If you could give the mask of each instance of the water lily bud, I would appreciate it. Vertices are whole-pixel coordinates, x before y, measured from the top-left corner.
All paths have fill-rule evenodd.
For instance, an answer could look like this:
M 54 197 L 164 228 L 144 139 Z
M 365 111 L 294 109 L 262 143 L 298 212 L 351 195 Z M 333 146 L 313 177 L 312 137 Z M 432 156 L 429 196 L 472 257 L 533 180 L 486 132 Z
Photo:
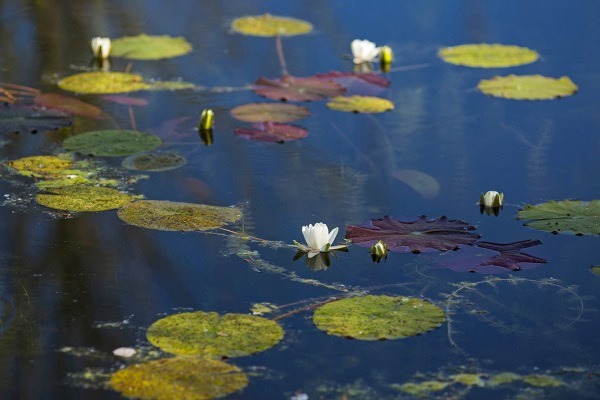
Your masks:
M 382 71 L 386 73 L 390 71 L 393 60 L 393 53 L 392 49 L 388 46 L 382 46 L 380 52 L 380 67 Z
M 91 39 L 90 46 L 93 54 L 96 59 L 106 59 L 109 57 L 111 49 L 111 42 L 110 38 L 106 37 L 96 37 Z
M 489 191 L 486 193 L 480 195 L 480 205 L 487 207 L 491 207 L 495 208 L 497 207 L 501 207 L 503 203 L 503 199 L 504 195 L 496 191 Z
M 199 125 L 198 129 L 201 131 L 207 131 L 212 129 L 214 120 L 214 112 L 210 109 L 206 109 L 202 111 L 199 123 Z
M 387 257 L 388 252 L 388 248 L 386 244 L 381 240 L 380 240 L 370 248 L 371 256 L 372 260 L 375 262 L 379 263 L 382 259 L 386 259 Z

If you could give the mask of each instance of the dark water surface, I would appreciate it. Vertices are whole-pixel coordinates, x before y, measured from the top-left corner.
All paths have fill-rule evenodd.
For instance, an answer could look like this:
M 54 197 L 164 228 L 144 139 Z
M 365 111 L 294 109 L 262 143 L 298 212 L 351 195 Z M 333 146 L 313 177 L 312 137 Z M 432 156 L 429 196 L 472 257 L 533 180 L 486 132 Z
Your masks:
M 366 39 L 393 47 L 396 67 L 427 64 L 419 69 L 391 72 L 392 87 L 378 94 L 395 102 L 395 110 L 384 114 L 350 114 L 329 110 L 322 101 L 306 104 L 313 116 L 298 123 L 310 131 L 307 139 L 283 144 L 247 141 L 233 134 L 234 127 L 245 126 L 228 115 L 231 107 L 264 100 L 249 90 L 218 91 L 140 92 L 132 95 L 150 101 L 148 106 L 134 110 L 138 129 L 151 130 L 174 118 L 191 117 L 179 127 L 182 134 L 165 137 L 165 148 L 184 154 L 189 162 L 181 169 L 152 173 L 131 190 L 150 199 L 244 206 L 246 228 L 255 237 L 289 243 L 302 239 L 301 226 L 321 221 L 340 229 L 341 240 L 347 226 L 387 215 L 410 218 L 447 216 L 474 224 L 485 241 L 504 243 L 537 238 L 544 243 L 527 251 L 550 262 L 499 277 L 495 285 L 480 283 L 451 306 L 444 295 L 458 289 L 457 282 L 482 282 L 487 275 L 463 273 L 433 266 L 447 254 L 391 254 L 385 263 L 373 264 L 367 249 L 354 246 L 334 259 L 329 269 L 313 271 L 301 260 L 293 262 L 294 251 L 247 244 L 264 261 L 319 282 L 370 289 L 376 294 L 422 296 L 452 312 L 452 322 L 421 336 L 399 340 L 368 342 L 329 336 L 314 327 L 309 310 L 280 320 L 286 335 L 280 344 L 264 353 L 230 360 L 251 374 L 249 387 L 231 399 L 288 399 L 299 389 L 313 399 L 411 398 L 395 388 L 421 374 L 494 373 L 509 371 L 521 374 L 547 373 L 565 380 L 570 385 L 553 389 L 516 384 L 494 389 L 454 385 L 434 396 L 456 398 L 600 398 L 599 278 L 589 268 L 600 263 L 598 236 L 555 235 L 525 227 L 515 214 L 524 205 L 564 199 L 594 200 L 600 197 L 600 51 L 600 3 L 593 1 L 304 1 L 69 1 L 37 2 L 0 0 L 0 80 L 60 93 L 55 81 L 90 63 L 89 38 L 96 36 L 118 37 L 142 33 L 184 36 L 194 45 L 193 53 L 164 61 L 134 61 L 131 69 L 149 79 L 180 79 L 211 88 L 242 88 L 262 76 L 276 78 L 281 72 L 274 39 L 242 36 L 231 32 L 228 25 L 235 17 L 267 13 L 309 20 L 316 27 L 312 33 L 282 40 L 289 73 L 298 76 L 353 69 L 347 56 L 352 39 Z M 119 399 L 121 395 L 76 378 L 71 374 L 97 370 L 114 371 L 123 365 L 111 352 L 120 346 L 148 347 L 144 330 L 162 316 L 188 310 L 248 313 L 252 303 L 267 302 L 281 305 L 323 296 L 339 295 L 340 291 L 294 281 L 252 265 L 230 252 L 240 244 L 226 236 L 156 231 L 125 225 L 114 211 L 81 214 L 69 219 L 58 218 L 31 200 L 31 189 L 0 180 L 0 290 L 0 399 Z M 580 87 L 577 95 L 553 101 L 516 101 L 487 97 L 476 90 L 478 80 L 511 73 L 569 77 Z M 439 47 L 478 42 L 522 45 L 538 51 L 542 57 L 536 63 L 507 69 L 475 69 L 445 64 L 436 56 Z M 11 135 L 0 138 L 2 160 L 56 152 L 64 136 L 97 128 L 94 123 L 79 118 L 68 132 Z M 428 199 L 394 177 L 395 170 L 417 170 L 432 176 L 440 185 L 439 195 Z M 203 108 L 211 108 L 217 113 L 213 146 L 204 146 L 193 129 Z M 482 215 L 475 203 L 486 190 L 504 191 L 506 204 L 498 217 Z M 124 128 L 130 128 L 127 109 L 90 95 L 81 98 L 100 106 Z M 129 61 L 114 58 L 111 70 L 124 71 Z M 80 350 L 82 356 L 63 349 L 67 347 Z M 107 161 L 118 167 L 121 158 Z

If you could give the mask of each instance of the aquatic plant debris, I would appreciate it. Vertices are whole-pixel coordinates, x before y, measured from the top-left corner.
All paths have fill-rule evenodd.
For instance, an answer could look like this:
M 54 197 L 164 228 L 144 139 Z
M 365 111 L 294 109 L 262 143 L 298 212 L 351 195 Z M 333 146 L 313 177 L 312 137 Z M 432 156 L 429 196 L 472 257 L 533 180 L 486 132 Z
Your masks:
M 332 98 L 326 105 L 331 109 L 339 111 L 358 113 L 382 113 L 394 109 L 394 105 L 390 100 L 373 96 L 368 96 L 354 95 L 352 96 L 337 96 Z
M 112 40 L 112 47 L 111 56 L 137 60 L 156 60 L 176 57 L 190 53 L 192 50 L 192 45 L 183 37 L 173 37 L 166 35 L 154 35 L 140 34 L 135 36 L 126 36 Z
M 201 231 L 214 229 L 239 220 L 242 215 L 241 209 L 234 207 L 223 207 L 181 202 L 164 201 L 156 200 L 141 200 L 129 204 L 118 211 L 119 218 L 128 224 L 145 228 L 168 231 Z
M 235 128 L 234 132 L 237 136 L 256 141 L 271 142 L 276 142 L 280 143 L 302 139 L 308 136 L 308 131 L 301 127 L 289 124 L 282 124 L 268 121 L 263 123 L 254 123 L 251 128 Z
M 261 123 L 269 121 L 272 122 L 284 123 L 291 122 L 310 116 L 310 111 L 305 107 L 292 104 L 274 103 L 250 103 L 235 107 L 230 111 L 231 115 L 235 118 L 244 122 Z
M 540 75 L 524 75 L 522 76 L 512 75 L 506 76 L 496 76 L 490 79 L 480 81 L 477 88 L 484 93 L 491 96 L 519 100 L 547 100 L 574 95 L 578 90 L 578 86 L 569 78 L 565 76 L 557 79 Z
M 409 221 L 401 221 L 385 215 L 383 218 L 373 219 L 361 226 L 347 225 L 346 232 L 346 239 L 363 247 L 370 247 L 380 239 L 386 244 L 390 251 L 418 253 L 427 250 L 435 250 L 442 251 L 458 249 L 462 245 L 472 245 L 479 239 L 480 235 L 470 232 L 476 228 L 465 222 L 458 220 L 450 220 L 444 216 L 434 219 L 429 219 L 425 216 L 421 216 L 415 220 Z
M 116 157 L 129 155 L 155 149 L 161 145 L 162 141 L 159 137 L 146 132 L 131 130 L 100 130 L 96 131 L 90 131 L 67 138 L 63 142 L 63 146 L 70 151 L 75 151 L 87 155 Z
M 72 116 L 64 111 L 55 109 L 47 109 L 42 107 L 25 105 L 4 103 L 0 105 L 0 134 L 8 134 L 29 133 L 34 134 L 47 131 L 54 131 L 72 124 Z
M 318 77 L 294 77 L 290 75 L 285 75 L 278 79 L 259 78 L 255 83 L 254 91 L 258 94 L 273 100 L 292 101 L 313 101 L 322 100 L 326 98 L 342 95 L 346 89 L 341 85 L 332 80 Z
M 466 44 L 450 47 L 446 47 L 439 50 L 438 56 L 445 61 L 452 64 L 471 67 L 490 68 L 498 68 L 519 66 L 535 62 L 539 58 L 539 54 L 535 51 L 527 48 L 513 45 L 491 44 Z
M 153 323 L 147 330 L 147 338 L 150 343 L 169 353 L 178 355 L 211 357 L 216 358 L 227 358 L 244 356 L 264 351 L 274 346 L 283 338 L 284 332 L 280 325 L 272 320 L 253 315 L 231 313 L 220 315 L 215 312 L 196 311 L 177 314 L 165 317 Z
M 110 387 L 129 398 L 137 398 L 146 400 L 204 400 L 220 398 L 239 391 L 248 385 L 248 378 L 239 367 L 217 360 L 188 357 L 174 357 L 130 365 L 114 373 L 110 378 Z
M 521 210 L 517 212 L 517 218 L 521 220 L 528 220 L 525 225 L 538 230 L 548 231 L 555 234 L 562 233 L 574 233 L 578 235 L 591 234 L 600 234 L 600 200 L 585 201 L 571 200 L 563 200 L 561 201 L 550 201 L 534 205 L 527 205 Z
M 446 321 L 443 310 L 427 301 L 419 299 L 401 296 L 380 296 L 368 295 L 357 297 L 350 297 L 328 303 L 318 308 L 313 315 L 313 321 L 318 328 L 332 335 L 362 340 L 400 339 L 425 333 L 438 327 Z
M 110 210 L 119 208 L 134 200 L 136 197 L 112 188 L 86 185 L 74 185 L 70 186 L 46 188 L 46 193 L 37 193 L 36 200 L 40 205 L 51 208 L 65 211 L 76 212 L 94 212 Z
M 294 18 L 272 15 L 267 13 L 262 15 L 239 17 L 232 21 L 231 28 L 235 31 L 246 35 L 266 37 L 287 36 L 292 36 L 309 33 L 313 28 L 312 24 L 306 21 Z

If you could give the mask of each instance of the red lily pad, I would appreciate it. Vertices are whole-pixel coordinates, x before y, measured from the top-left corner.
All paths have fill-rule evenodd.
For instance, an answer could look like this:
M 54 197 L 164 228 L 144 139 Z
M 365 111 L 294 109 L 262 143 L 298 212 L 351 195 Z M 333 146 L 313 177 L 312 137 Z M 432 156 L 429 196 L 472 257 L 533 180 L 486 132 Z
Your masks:
M 413 221 L 399 221 L 388 216 L 378 219 L 374 219 L 360 226 L 347 225 L 346 232 L 346 238 L 361 246 L 369 247 L 381 240 L 385 243 L 390 251 L 419 253 L 423 251 L 436 251 L 456 250 L 461 245 L 473 245 L 481 236 L 470 231 L 477 229 L 468 223 L 458 220 L 450 220 L 445 216 L 435 219 L 428 219 L 424 215 Z
M 61 128 L 72 124 L 72 119 L 70 114 L 60 110 L 50 109 L 46 109 L 34 106 L 25 106 L 17 104 L 9 104 L 0 105 L 0 134 L 28 132 L 34 134 L 39 132 L 57 130 Z
M 124 105 L 133 106 L 148 106 L 148 101 L 144 99 L 140 98 L 126 96 L 120 95 L 103 95 L 102 99 L 115 103 Z
M 308 131 L 301 127 L 289 124 L 282 124 L 268 121 L 263 123 L 258 123 L 252 124 L 252 128 L 236 128 L 234 132 L 238 136 L 251 140 L 269 142 L 277 142 L 281 143 L 300 139 L 305 137 L 308 135 Z
M 310 115 L 310 111 L 306 108 L 292 104 L 272 103 L 250 103 L 235 107 L 230 111 L 233 117 L 244 122 L 261 123 L 266 121 L 283 123 L 295 121 L 306 117 Z
M 102 118 L 102 110 L 98 107 L 71 96 L 55 93 L 43 93 L 35 96 L 33 100 L 36 106 L 63 111 L 70 114 L 88 118 L 97 119 Z
M 294 77 L 290 75 L 285 75 L 278 79 L 270 79 L 262 77 L 256 81 L 254 91 L 258 94 L 273 100 L 292 101 L 313 101 L 322 100 L 329 97 L 339 96 L 345 92 L 345 88 L 341 85 L 329 79 L 314 77 Z

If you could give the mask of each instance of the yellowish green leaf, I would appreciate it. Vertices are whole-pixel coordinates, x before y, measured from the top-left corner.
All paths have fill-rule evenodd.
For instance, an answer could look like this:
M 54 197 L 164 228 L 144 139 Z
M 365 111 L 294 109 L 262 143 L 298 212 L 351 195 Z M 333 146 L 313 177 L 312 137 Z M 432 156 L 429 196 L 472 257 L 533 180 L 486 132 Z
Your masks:
M 353 96 L 337 96 L 332 98 L 327 104 L 329 108 L 340 111 L 359 113 L 379 113 L 391 110 L 394 108 L 394 104 L 389 100 L 382 98 L 371 96 L 365 96 L 355 95 Z
M 505 384 L 509 384 L 515 381 L 521 380 L 522 379 L 521 375 L 515 373 L 509 372 L 501 372 L 503 373 L 494 374 L 488 378 L 488 384 L 491 386 L 496 386 Z
M 214 229 L 238 221 L 242 215 L 241 209 L 234 207 L 222 207 L 199 204 L 166 201 L 150 200 L 143 200 L 129 204 L 118 211 L 119 218 L 129 224 L 145 228 L 169 231 L 198 231 Z
M 293 36 L 307 33 L 313 30 L 312 24 L 303 20 L 292 18 L 266 14 L 262 15 L 241 17 L 234 20 L 231 24 L 232 29 L 237 32 L 247 35 L 266 37 L 285 36 Z
M 79 73 L 69 76 L 62 79 L 58 82 L 58 86 L 62 89 L 67 91 L 86 94 L 99 94 L 122 93 L 151 89 L 151 85 L 145 82 L 140 75 L 121 72 L 112 72 L 95 71 Z
M 570 96 L 578 91 L 578 86 L 569 78 L 565 76 L 557 79 L 538 75 L 526 75 L 522 76 L 512 75 L 506 76 L 497 76 L 487 80 L 481 80 L 477 86 L 479 90 L 488 95 L 504 98 L 520 100 L 547 100 L 562 97 Z
M 471 373 L 462 373 L 458 374 L 451 376 L 451 377 L 455 383 L 459 383 L 466 386 L 477 386 L 481 387 L 485 386 L 485 382 L 482 378 L 481 374 Z
M 186 357 L 175 357 L 131 365 L 114 373 L 110 379 L 110 386 L 127 398 L 135 398 L 147 400 L 206 400 L 224 397 L 240 390 L 248 385 L 248 377 L 237 367 L 218 360 Z
M 517 214 L 517 219 L 530 220 L 525 224 L 532 228 L 540 230 L 549 231 L 553 233 L 574 233 L 579 235 L 588 234 L 600 234 L 600 200 L 595 200 L 588 202 L 573 200 L 565 200 L 561 201 L 550 201 L 535 205 L 526 205 Z
M 154 36 L 143 34 L 135 36 L 128 36 L 112 40 L 112 45 L 111 56 L 120 57 L 137 60 L 156 60 L 177 57 L 188 53 L 192 51 L 192 45 L 183 37 L 173 37 L 166 35 Z
M 421 171 L 408 169 L 402 169 L 394 172 L 393 175 L 395 178 L 408 185 L 420 194 L 424 198 L 428 200 L 435 198 L 439 194 L 440 186 L 437 180 L 431 176 Z
M 152 324 L 147 331 L 147 338 L 149 342 L 167 352 L 178 355 L 197 355 L 220 358 L 245 356 L 266 350 L 276 345 L 283 337 L 283 329 L 274 321 L 258 316 L 234 313 L 221 315 L 215 312 L 206 312 L 198 311 L 172 315 L 161 319 Z
M 162 140 L 156 136 L 142 131 L 126 130 L 99 130 L 97 131 L 91 131 L 70 137 L 63 141 L 63 145 L 66 149 L 88 155 L 103 156 L 124 156 L 155 149 L 162 144 Z
M 74 212 L 95 212 L 116 209 L 121 207 L 135 199 L 135 197 L 112 188 L 91 186 L 87 185 L 74 185 L 64 187 L 48 188 L 46 193 L 38 193 L 36 196 L 36 201 L 43 206 L 55 209 Z
M 540 387 L 553 387 L 564 386 L 565 382 L 558 378 L 550 375 L 540 374 L 532 374 L 530 375 L 523 376 L 523 382 L 533 386 Z
M 435 392 L 443 390 L 452 383 L 447 382 L 434 380 L 425 381 L 418 383 L 413 382 L 409 382 L 402 384 L 399 388 L 400 391 L 419 397 L 425 397 L 430 396 L 432 392 Z
M 528 48 L 511 45 L 491 44 L 467 44 L 458 46 L 442 48 L 437 54 L 445 61 L 452 64 L 473 67 L 491 68 L 510 67 L 533 63 L 540 57 L 537 52 Z
M 26 157 L 11 161 L 8 161 L 8 166 L 15 169 L 20 175 L 38 178 L 46 178 L 55 176 L 61 172 L 73 167 L 74 163 L 72 160 L 62 158 L 55 156 L 43 155 L 41 156 L 34 156 Z
M 152 153 L 134 154 L 124 159 L 121 165 L 127 169 L 143 171 L 164 171 L 178 168 L 186 164 L 187 160 L 182 156 L 174 152 L 168 152 L 164 153 Z

